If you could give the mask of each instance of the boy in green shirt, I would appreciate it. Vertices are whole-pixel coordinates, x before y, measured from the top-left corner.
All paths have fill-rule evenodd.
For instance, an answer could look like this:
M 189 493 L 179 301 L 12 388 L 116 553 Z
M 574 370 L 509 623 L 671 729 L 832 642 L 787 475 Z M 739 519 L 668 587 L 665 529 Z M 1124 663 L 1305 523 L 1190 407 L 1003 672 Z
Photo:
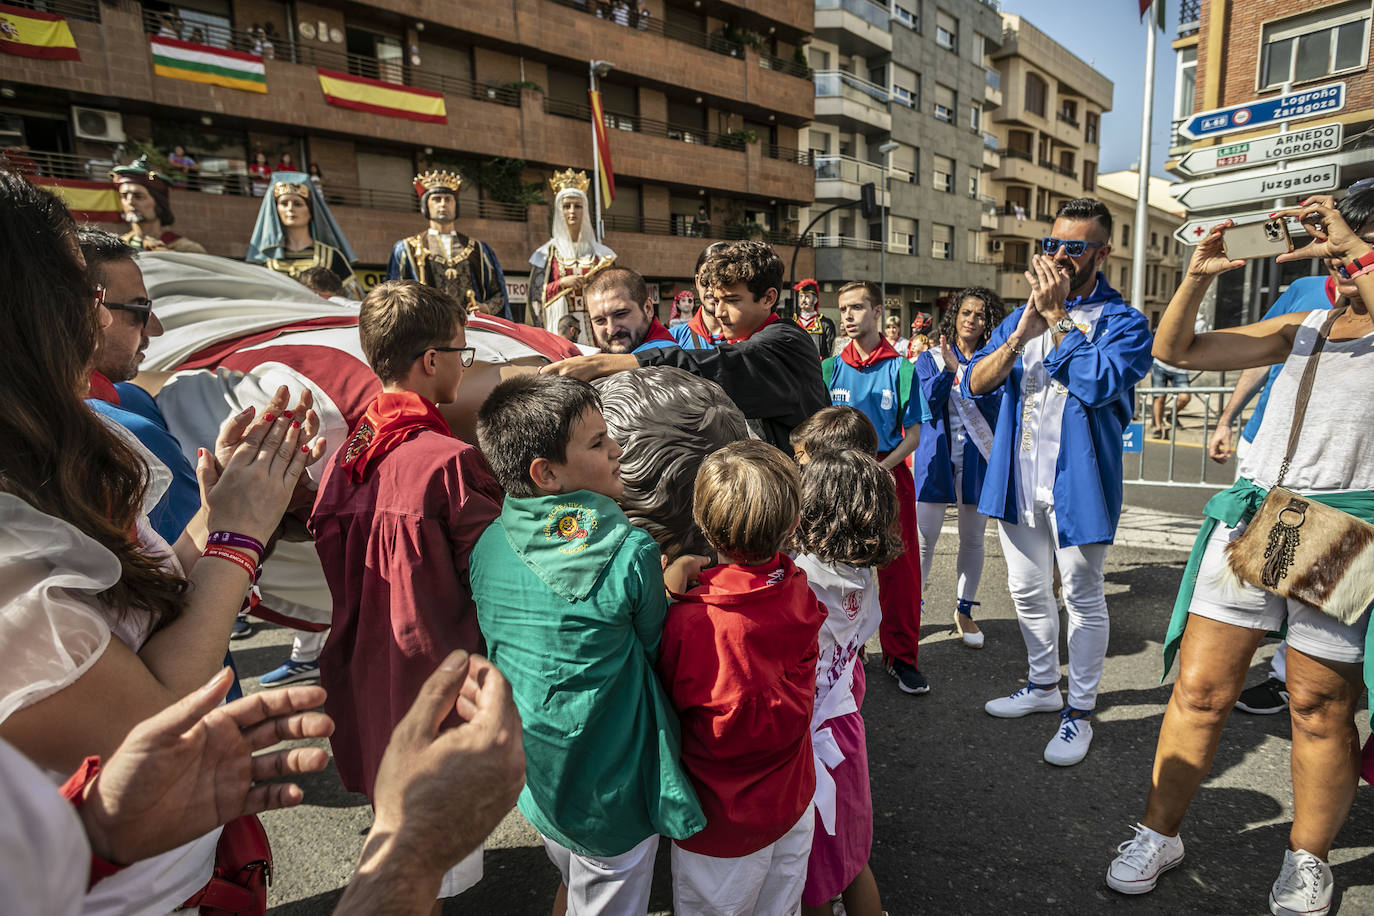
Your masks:
M 567 888 L 568 915 L 646 911 L 659 834 L 681 840 L 699 831 L 706 821 L 681 763 L 678 718 L 653 672 L 667 608 L 664 577 L 682 585 L 692 566 L 690 557 L 663 571 L 658 547 L 648 534 L 632 525 L 616 503 L 624 488 L 619 475 L 620 448 L 610 439 L 594 388 L 569 376 L 533 375 L 506 380 L 493 390 L 478 415 L 478 441 L 507 496 L 500 515 L 479 539 L 470 562 L 472 589 L 491 660 L 510 681 L 524 727 L 526 782 L 517 806 L 538 831 Z

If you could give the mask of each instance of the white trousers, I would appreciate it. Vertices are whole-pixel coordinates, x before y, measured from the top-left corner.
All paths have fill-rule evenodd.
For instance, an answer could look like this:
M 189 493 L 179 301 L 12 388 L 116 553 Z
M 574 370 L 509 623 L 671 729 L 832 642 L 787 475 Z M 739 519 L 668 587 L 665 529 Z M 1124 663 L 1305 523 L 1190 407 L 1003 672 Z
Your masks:
M 985 537 L 987 517 L 980 514 L 975 506 L 958 504 L 958 528 L 959 544 L 956 563 L 957 577 L 957 598 L 974 600 L 980 583 L 985 557 Z M 923 594 L 947 508 L 945 504 L 918 501 L 915 506 L 921 559 L 922 589 Z
M 671 859 L 675 916 L 797 916 L 800 910 L 816 818 L 809 805 L 800 819 L 783 837 L 766 847 L 748 855 L 735 858 L 719 858 L 687 851 L 673 843 Z
M 1104 591 L 1104 568 L 1108 545 L 1102 544 L 1059 547 L 1053 511 L 1039 511 L 1033 528 L 1023 524 L 998 523 L 1000 538 L 1008 570 L 1008 586 L 1028 652 L 1029 682 L 1040 686 L 1060 682 L 1059 621 L 1058 605 L 1053 593 L 1053 565 L 1058 564 L 1068 621 L 1068 705 L 1078 710 L 1092 710 L 1095 706 L 1109 638 L 1109 623 Z
M 547 855 L 560 872 L 563 884 L 568 888 L 566 916 L 644 916 L 648 907 L 659 836 L 653 835 L 621 855 L 609 857 L 591 857 L 576 853 L 547 837 L 542 837 Z
M 297 630 L 294 637 L 290 660 L 297 663 L 316 662 L 320 656 L 329 631 L 325 630 L 316 632 Z

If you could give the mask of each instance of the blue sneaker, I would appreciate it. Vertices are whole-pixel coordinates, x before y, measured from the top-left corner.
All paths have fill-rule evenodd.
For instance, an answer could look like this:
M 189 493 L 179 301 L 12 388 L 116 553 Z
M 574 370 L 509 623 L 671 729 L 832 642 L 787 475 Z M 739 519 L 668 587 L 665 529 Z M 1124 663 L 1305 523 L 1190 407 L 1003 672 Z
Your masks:
M 259 685 L 265 687 L 275 687 L 306 680 L 317 680 L 319 676 L 319 661 L 297 662 L 289 660 L 272 671 L 259 677 Z
M 253 625 L 244 617 L 236 617 L 230 636 L 231 640 L 243 639 L 252 635 L 254 631 Z

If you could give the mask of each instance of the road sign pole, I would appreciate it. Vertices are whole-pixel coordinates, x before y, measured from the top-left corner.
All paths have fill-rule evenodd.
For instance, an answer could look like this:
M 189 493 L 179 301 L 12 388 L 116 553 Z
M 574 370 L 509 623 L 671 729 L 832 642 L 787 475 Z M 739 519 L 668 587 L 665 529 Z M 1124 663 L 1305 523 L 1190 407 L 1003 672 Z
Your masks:
M 1152 14 L 1147 22 L 1146 54 L 1137 201 L 1134 222 L 1135 226 L 1132 253 L 1133 263 L 1130 304 L 1141 312 L 1145 312 L 1146 235 L 1148 231 L 1149 183 L 1156 38 L 1155 18 Z

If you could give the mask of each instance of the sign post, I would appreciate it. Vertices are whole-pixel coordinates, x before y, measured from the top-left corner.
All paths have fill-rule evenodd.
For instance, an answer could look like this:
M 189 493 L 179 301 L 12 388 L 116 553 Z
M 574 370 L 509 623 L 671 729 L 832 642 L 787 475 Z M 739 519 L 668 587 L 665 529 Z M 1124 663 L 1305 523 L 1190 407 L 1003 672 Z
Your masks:
M 1274 169 L 1261 172 L 1248 172 L 1238 176 L 1184 185 L 1173 192 L 1180 204 L 1190 210 L 1204 210 L 1293 196 L 1306 196 L 1339 187 L 1340 168 L 1336 163 L 1328 162 L 1289 169 Z

